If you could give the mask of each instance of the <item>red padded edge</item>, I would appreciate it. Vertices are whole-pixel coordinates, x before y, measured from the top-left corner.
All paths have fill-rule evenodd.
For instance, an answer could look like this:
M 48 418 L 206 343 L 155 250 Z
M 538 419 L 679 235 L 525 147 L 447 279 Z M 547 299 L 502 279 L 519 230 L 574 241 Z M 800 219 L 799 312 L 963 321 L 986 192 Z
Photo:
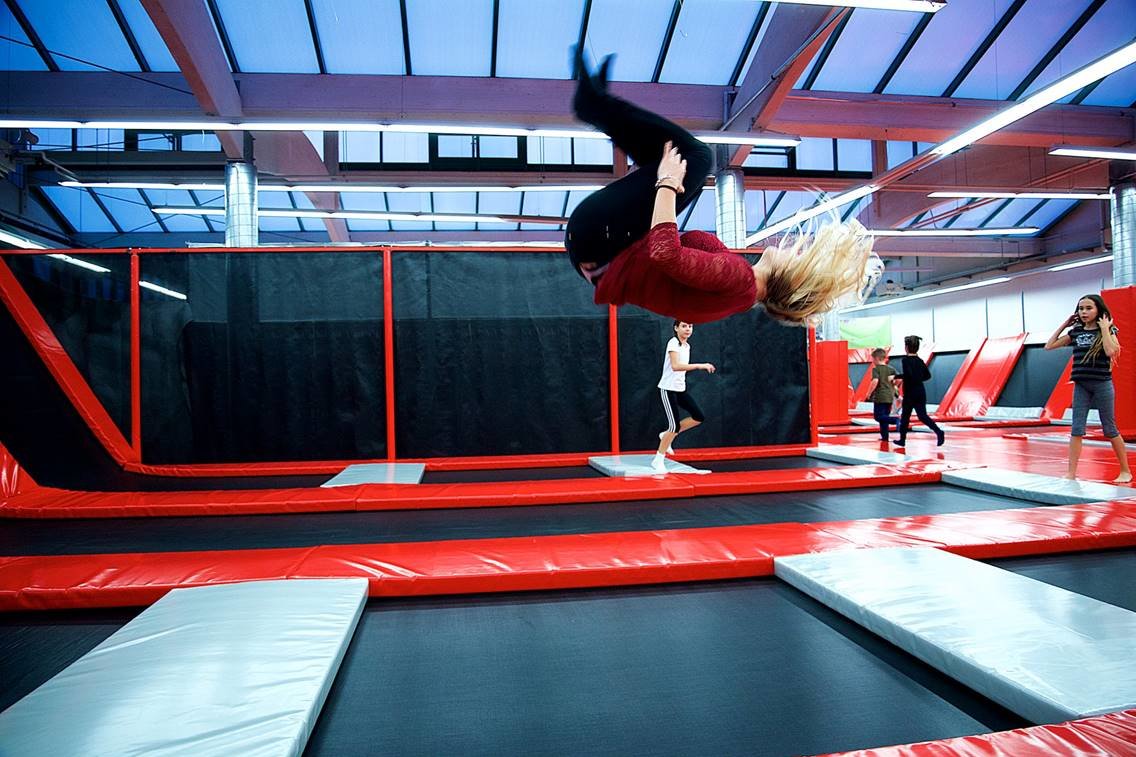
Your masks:
M 838 523 L 807 524 L 795 523 L 674 530 L 389 544 L 340 545 L 283 549 L 20 557 L 0 558 L 0 611 L 36 609 L 143 605 L 155 601 L 171 588 L 292 577 L 368 577 L 371 596 L 399 596 L 627 585 L 772 575 L 774 558 L 837 549 L 901 546 L 941 547 L 971 557 L 991 557 L 1136 545 L 1136 501 Z
M 1071 379 L 1072 358 L 1070 357 L 1065 367 L 1043 409 L 1043 417 L 1051 419 L 1061 419 L 1065 411 L 1071 407 L 1072 402 L 1073 386 Z
M 950 406 L 960 388 L 964 383 L 972 365 L 984 347 L 986 340 L 985 338 L 979 345 L 971 349 L 945 392 L 939 404 L 939 408 L 945 409 Z M 936 413 L 934 417 L 939 417 L 940 413 Z
M 930 470 L 909 463 L 902 466 L 865 465 L 824 468 L 734 472 L 705 475 L 670 475 L 665 477 L 595 478 L 517 482 L 485 482 L 407 485 L 375 484 L 323 488 L 158 492 L 77 492 L 42 487 L 27 494 L 9 498 L 0 505 L 0 513 L 7 517 L 46 518 L 86 518 L 294 513 L 307 512 L 436 509 L 567 504 L 690 497 L 700 495 L 836 489 L 863 486 L 866 482 L 902 485 L 937 481 L 944 465 Z
M 984 757 L 993 757 L 997 755 L 1012 755 L 1016 757 L 1085 757 L 1089 755 L 1111 756 L 1136 755 L 1136 709 L 1132 709 L 1058 724 L 1030 727 L 994 733 L 830 754 L 825 757 Z
M 9 309 L 21 330 L 72 404 L 98 441 L 119 464 L 134 460 L 134 451 L 107 412 L 35 306 L 5 263 L 0 259 L 0 297 Z
M 26 471 L 22 469 L 18 462 L 4 446 L 0 443 L 0 499 L 5 499 L 37 489 L 38 485 Z
M 971 360 L 969 355 L 967 368 L 962 381 L 958 385 L 950 399 L 940 403 L 937 416 L 942 418 L 969 417 L 980 415 L 997 401 L 1023 349 L 1027 335 L 1023 333 L 1015 336 L 986 339 L 975 358 Z

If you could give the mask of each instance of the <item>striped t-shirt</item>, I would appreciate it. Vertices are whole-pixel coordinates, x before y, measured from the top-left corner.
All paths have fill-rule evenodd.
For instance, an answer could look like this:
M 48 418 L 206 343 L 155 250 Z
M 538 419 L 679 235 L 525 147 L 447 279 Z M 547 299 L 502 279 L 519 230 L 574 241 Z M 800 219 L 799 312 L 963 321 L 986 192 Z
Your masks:
M 1084 381 L 1107 380 L 1111 379 L 1111 359 L 1104 353 L 1103 346 L 1093 358 L 1088 358 L 1089 351 L 1100 335 L 1099 329 L 1087 330 L 1080 324 L 1076 324 L 1068 333 L 1073 349 L 1073 358 L 1071 376 L 1072 381 Z M 1118 329 L 1113 325 L 1110 330 L 1114 335 L 1118 333 Z

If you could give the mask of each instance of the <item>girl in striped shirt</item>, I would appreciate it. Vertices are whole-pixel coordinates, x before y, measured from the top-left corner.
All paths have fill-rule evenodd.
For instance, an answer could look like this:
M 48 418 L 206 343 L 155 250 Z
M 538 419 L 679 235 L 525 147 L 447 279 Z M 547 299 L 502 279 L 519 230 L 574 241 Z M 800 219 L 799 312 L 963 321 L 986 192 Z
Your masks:
M 1118 330 L 1113 323 L 1110 310 L 1098 294 L 1087 294 L 1078 301 L 1076 312 L 1065 320 L 1052 335 L 1045 346 L 1047 351 L 1072 345 L 1073 355 L 1071 378 L 1074 383 L 1071 431 L 1067 479 L 1075 479 L 1085 433 L 1088 413 L 1091 407 L 1098 410 L 1104 436 L 1109 439 L 1120 466 L 1120 473 L 1113 483 L 1127 483 L 1132 481 L 1126 453 L 1125 443 L 1116 425 L 1114 410 L 1115 395 L 1111 375 L 1112 360 L 1120 353 L 1121 347 L 1117 338 Z

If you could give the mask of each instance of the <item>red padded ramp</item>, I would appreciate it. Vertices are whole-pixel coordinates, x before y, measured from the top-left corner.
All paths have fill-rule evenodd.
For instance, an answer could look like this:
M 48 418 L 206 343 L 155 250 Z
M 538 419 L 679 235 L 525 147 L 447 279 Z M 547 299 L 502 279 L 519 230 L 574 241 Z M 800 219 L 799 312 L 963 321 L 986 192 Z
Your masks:
M 991 757 L 995 755 L 1012 755 L 1016 757 L 1085 757 L 1089 755 L 1111 756 L 1136 755 L 1136 710 L 1127 710 L 1058 724 L 1031 727 L 1001 732 L 831 754 L 824 757 Z
M 730 472 L 686 476 L 566 479 L 518 482 L 488 482 L 408 485 L 376 484 L 323 488 L 158 492 L 76 492 L 42 487 L 28 493 L 10 497 L 0 504 L 0 515 L 7 517 L 46 518 L 94 518 L 294 513 L 369 510 L 405 510 L 570 504 L 653 499 L 670 499 L 709 495 L 836 489 L 875 485 L 899 485 L 937 481 L 944 466 L 905 465 L 901 466 L 865 465 L 824 468 Z
M 1072 359 L 1071 356 L 1044 407 L 1042 417 L 1046 419 L 1061 419 L 1067 409 L 1071 408 L 1073 389 L 1071 378 Z
M 937 417 L 944 419 L 968 419 L 981 414 L 996 402 L 1011 374 L 1015 363 L 1023 350 L 1027 335 L 1023 333 L 1015 336 L 983 340 L 983 344 L 969 355 L 938 408 Z
M 3 444 L 0 444 L 0 501 L 37 489 L 38 485 L 20 465 Z
M 965 522 L 951 516 L 927 516 L 846 523 L 792 523 L 673 530 L 387 544 L 344 545 L 277 549 L 0 558 L 0 611 L 149 605 L 173 588 L 281 578 L 368 577 L 371 596 L 408 596 L 614 586 L 773 575 L 773 558 L 836 549 L 902 546 L 941 547 L 969 557 L 993 557 L 1136 545 L 1136 503 L 1127 501 L 1085 505 L 1034 508 L 1029 516 L 1018 510 L 971 513 Z

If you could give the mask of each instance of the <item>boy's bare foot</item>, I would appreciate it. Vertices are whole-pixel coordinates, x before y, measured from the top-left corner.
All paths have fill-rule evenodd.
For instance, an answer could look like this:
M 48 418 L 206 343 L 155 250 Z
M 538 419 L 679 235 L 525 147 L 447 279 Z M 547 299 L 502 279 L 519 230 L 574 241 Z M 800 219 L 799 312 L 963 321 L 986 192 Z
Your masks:
M 1132 482 L 1133 478 L 1131 472 L 1121 473 L 1118 477 L 1113 480 L 1113 483 L 1128 483 Z
M 1067 480 L 1076 480 L 1076 475 L 1071 473 L 1067 473 L 1063 478 Z

